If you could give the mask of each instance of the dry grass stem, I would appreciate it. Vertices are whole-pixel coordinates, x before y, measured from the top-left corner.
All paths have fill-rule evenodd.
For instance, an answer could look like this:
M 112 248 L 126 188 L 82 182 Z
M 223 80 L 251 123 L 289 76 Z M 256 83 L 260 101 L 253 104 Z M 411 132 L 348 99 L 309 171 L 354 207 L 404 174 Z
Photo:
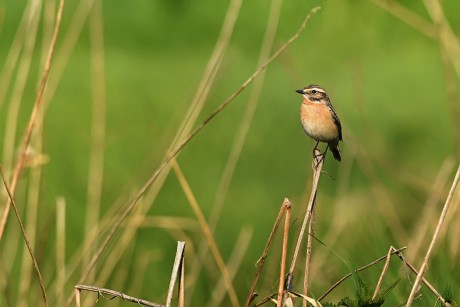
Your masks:
M 85 236 L 89 236 L 92 233 L 97 233 L 99 221 L 104 168 L 105 119 L 105 111 L 106 107 L 105 98 L 105 78 L 104 39 L 102 13 L 102 2 L 97 0 L 92 9 L 89 20 L 91 52 L 91 68 L 92 110 L 91 135 L 91 148 L 88 174 L 87 197 L 85 228 Z M 91 242 L 95 239 L 93 234 L 87 242 Z M 83 264 L 85 267 L 89 259 L 86 259 Z M 95 230 L 91 231 L 94 226 Z
M 309 201 L 305 215 L 299 235 L 297 241 L 294 253 L 289 271 L 289 276 L 290 274 L 291 278 L 295 268 L 296 262 L 300 248 L 306 229 L 307 224 L 310 218 L 316 197 L 317 188 L 324 160 L 321 155 L 320 151 L 317 148 L 314 153 L 315 157 L 313 159 L 313 178 L 312 189 Z
M 385 255 L 364 266 L 359 268 L 354 271 L 350 273 L 349 273 L 340 279 L 335 283 L 322 295 L 318 298 L 318 301 L 321 301 L 339 285 L 354 274 L 369 268 L 382 261 L 387 259 L 389 255 Z M 392 250 L 390 254 L 396 254 L 400 255 L 403 250 L 407 249 L 407 247 L 403 247 L 401 248 Z
M 158 307 L 167 307 L 164 305 L 155 303 L 127 295 L 121 292 L 109 289 L 92 286 L 82 285 L 75 285 L 75 292 L 76 296 L 77 306 L 80 306 L 80 292 L 85 291 L 94 292 L 98 294 L 98 299 L 100 295 L 101 296 L 107 295 L 111 297 L 110 299 L 117 297 L 121 298 L 123 300 L 130 302 L 136 303 L 143 306 Z
M 181 287 L 182 281 L 184 278 L 182 268 L 184 261 L 185 246 L 185 242 L 179 241 L 177 247 L 176 255 L 175 260 L 173 266 L 173 268 L 167 295 L 166 306 L 169 307 L 171 306 L 174 288 L 177 281 L 178 276 L 179 278 L 179 291 L 181 294 Z
M 201 229 L 207 241 L 214 258 L 219 269 L 225 282 L 226 287 L 229 295 L 230 300 L 233 306 L 239 306 L 238 299 L 234 288 L 227 268 L 225 264 L 221 254 L 207 222 L 193 193 L 186 179 L 179 166 L 176 162 L 176 160 L 172 160 L 172 167 L 186 196 L 199 223 Z
M 286 205 L 286 209 L 284 229 L 283 238 L 282 252 L 280 268 L 280 274 L 279 283 L 278 296 L 277 307 L 281 307 L 283 303 L 284 299 L 285 281 L 286 263 L 288 244 L 290 221 L 291 206 L 289 202 Z
M 271 245 L 273 241 L 279 225 L 284 214 L 288 206 L 291 206 L 289 199 L 285 198 L 279 212 L 274 224 L 268 240 L 263 251 L 262 255 L 257 262 L 257 271 L 254 279 L 251 285 L 249 293 L 246 300 L 245 307 L 248 307 L 254 298 L 255 293 L 254 292 L 259 279 L 263 268 Z
M 409 9 L 408 9 L 396 1 L 380 0 L 373 0 L 376 4 L 393 15 L 406 23 L 413 28 L 417 30 L 424 35 L 432 39 L 437 40 L 437 32 L 434 26 L 429 22 L 425 20 L 421 17 Z
M 10 175 L 10 171 L 13 167 L 15 152 L 16 133 L 19 130 L 17 126 L 20 109 L 29 75 L 38 29 L 38 25 L 40 18 L 41 6 L 37 3 L 31 2 L 30 10 L 27 22 L 27 30 L 24 39 L 24 44 L 21 59 L 18 64 L 18 69 L 11 96 L 8 110 L 6 116 L 6 121 L 4 137 L 3 158 L 3 167 Z
M 446 196 L 441 193 L 446 189 L 447 182 L 449 178 L 449 174 L 451 174 L 455 166 L 455 163 L 453 159 L 445 159 L 440 168 L 435 178 L 429 195 L 423 206 L 423 210 L 414 229 L 414 233 L 411 239 L 411 247 L 407 252 L 407 259 L 415 259 L 416 255 L 418 255 L 424 241 L 428 238 L 427 234 L 431 228 L 429 227 L 434 227 L 435 209 L 436 211 L 437 204 L 441 202 L 441 198 Z
M 75 295 L 76 307 L 81 307 L 81 290 L 76 288 L 76 286 L 74 290 Z
M 25 30 L 29 25 L 28 23 L 34 7 L 29 0 L 24 10 L 20 21 L 16 31 L 12 42 L 5 60 L 0 81 L 0 111 L 4 103 L 7 92 L 10 85 L 10 82 L 14 75 L 14 71 L 18 61 L 24 42 Z M 35 10 L 37 7 L 35 5 Z
M 392 254 L 396 252 L 396 249 L 392 246 L 391 246 L 388 252 L 385 263 L 378 281 L 374 292 L 372 298 L 372 300 L 375 300 L 380 290 L 383 279 L 389 267 L 390 261 Z
M 314 227 L 315 211 L 313 206 L 312 211 L 310 218 L 308 233 L 307 243 L 306 258 L 305 264 L 304 281 L 304 287 L 303 296 L 308 297 L 309 280 L 310 272 L 311 261 L 312 245 L 314 233 Z M 302 303 L 303 307 L 307 307 L 307 301 L 305 298 Z
M 442 211 L 435 231 L 433 235 L 432 239 L 427 251 L 423 262 L 413 286 L 406 305 L 408 307 L 410 307 L 412 304 L 416 294 L 418 292 L 420 283 L 422 278 L 424 274 L 431 256 L 433 249 L 438 237 L 440 231 L 451 202 L 451 200 L 454 194 L 459 180 L 460 174 L 460 166 L 459 164 L 452 186 L 450 190 Z
M 458 77 L 460 77 L 460 40 L 452 29 L 441 5 L 440 1 L 433 1 L 423 0 L 425 6 L 437 30 L 437 36 L 439 40 L 440 47 L 445 49 L 446 54 L 450 61 L 453 67 L 456 72 Z
M 66 229 L 65 225 L 66 205 L 64 197 L 59 197 L 56 202 L 56 289 L 55 293 L 56 297 L 56 306 L 64 306 L 64 298 L 62 290 L 65 284 L 65 246 L 66 248 L 65 239 Z
M 64 8 L 64 0 L 60 0 L 59 6 L 56 17 L 56 21 L 52 40 L 50 46 L 48 56 L 45 65 L 41 80 L 27 129 L 21 151 L 20 157 L 15 169 L 11 185 L 11 194 L 14 195 L 20 172 L 22 171 L 26 158 L 27 151 L 35 124 L 39 109 L 46 86 L 48 80 L 49 74 L 53 60 L 54 51 L 61 24 L 63 8 Z M 5 207 L 0 224 L 0 241 L 1 241 L 7 221 L 11 205 L 11 196 Z
M 36 244 L 37 229 L 39 220 L 38 217 L 42 210 L 39 210 L 40 204 L 40 191 L 42 171 L 41 162 L 33 162 L 40 159 L 38 157 L 42 155 L 43 143 L 43 128 L 42 124 L 43 120 L 43 112 L 39 112 L 37 120 L 37 129 L 34 130 L 32 144 L 34 152 L 29 155 L 27 164 L 30 167 L 29 176 L 26 208 L 24 210 L 24 219 L 26 222 L 25 228 L 31 243 L 33 249 L 39 248 Z M 23 249 L 20 282 L 19 299 L 17 306 L 19 307 L 28 305 L 29 295 L 33 272 L 32 268 L 33 264 L 28 254 L 28 248 L 24 245 Z
M 48 302 L 46 293 L 43 281 L 38 264 L 35 257 L 30 243 L 27 237 L 27 235 L 18 210 L 12 194 L 5 179 L 3 171 L 0 165 L 0 172 L 3 182 L 4 186 L 9 197 L 10 202 L 16 215 L 25 243 L 28 249 L 29 253 L 34 265 L 34 269 L 37 275 L 39 284 L 42 294 L 43 299 L 45 306 L 48 306 Z

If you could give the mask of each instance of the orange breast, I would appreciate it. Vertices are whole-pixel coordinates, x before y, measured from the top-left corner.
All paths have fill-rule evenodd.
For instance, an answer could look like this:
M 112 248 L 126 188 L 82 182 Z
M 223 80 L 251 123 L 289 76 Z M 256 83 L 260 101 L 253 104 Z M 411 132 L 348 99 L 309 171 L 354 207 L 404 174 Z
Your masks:
M 304 100 L 301 107 L 301 113 L 300 111 L 302 125 L 307 135 L 314 139 L 318 141 L 325 142 L 334 142 L 338 141 L 338 129 L 333 120 L 332 115 L 327 106 L 323 104 L 313 103 L 307 100 Z

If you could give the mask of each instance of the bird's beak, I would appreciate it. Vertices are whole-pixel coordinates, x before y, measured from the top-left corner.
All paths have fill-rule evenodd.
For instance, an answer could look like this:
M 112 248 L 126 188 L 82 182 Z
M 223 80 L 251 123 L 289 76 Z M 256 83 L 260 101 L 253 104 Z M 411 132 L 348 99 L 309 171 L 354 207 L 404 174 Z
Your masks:
M 304 92 L 301 88 L 300 90 L 296 90 L 296 92 L 300 94 L 304 94 Z

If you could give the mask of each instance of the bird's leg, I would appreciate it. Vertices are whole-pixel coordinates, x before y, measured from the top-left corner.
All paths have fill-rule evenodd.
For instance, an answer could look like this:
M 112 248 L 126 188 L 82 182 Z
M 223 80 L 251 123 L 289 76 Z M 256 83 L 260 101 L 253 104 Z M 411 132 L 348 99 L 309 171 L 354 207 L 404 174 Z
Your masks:
M 318 140 L 314 148 L 313 149 L 313 156 L 317 163 L 318 163 L 318 158 L 317 160 L 318 156 L 316 154 L 316 150 L 318 146 L 319 142 Z
M 325 151 L 317 156 L 315 156 L 315 157 L 317 164 L 318 166 L 319 164 L 319 163 L 323 162 L 325 159 L 326 154 L 329 147 L 329 145 L 327 145 Z M 319 160 L 316 158 L 320 157 L 320 159 Z

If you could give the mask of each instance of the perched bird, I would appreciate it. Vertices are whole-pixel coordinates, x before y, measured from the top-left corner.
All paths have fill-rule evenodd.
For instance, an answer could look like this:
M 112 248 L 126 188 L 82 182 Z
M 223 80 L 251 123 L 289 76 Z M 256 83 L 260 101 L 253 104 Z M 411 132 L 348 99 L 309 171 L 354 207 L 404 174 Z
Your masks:
M 312 84 L 302 89 L 295 91 L 302 95 L 303 99 L 300 112 L 300 117 L 303 128 L 307 135 L 317 141 L 317 142 L 313 150 L 313 155 L 315 158 L 315 151 L 320 141 L 328 144 L 323 155 L 325 155 L 328 148 L 330 148 L 336 161 L 341 161 L 341 156 L 339 148 L 339 141 L 342 141 L 342 129 L 340 121 L 336 113 L 324 88 L 316 84 Z

